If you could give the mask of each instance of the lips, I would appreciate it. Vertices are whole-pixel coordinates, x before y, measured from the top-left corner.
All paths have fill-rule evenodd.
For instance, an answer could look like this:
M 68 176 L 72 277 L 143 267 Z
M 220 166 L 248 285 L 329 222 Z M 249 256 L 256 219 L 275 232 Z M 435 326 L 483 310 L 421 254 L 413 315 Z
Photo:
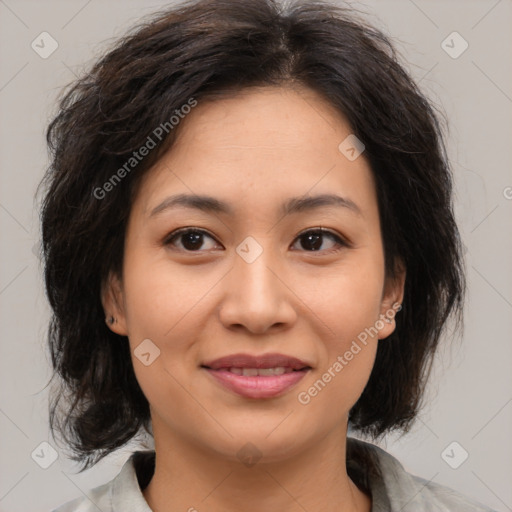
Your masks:
M 248 398 L 269 398 L 282 395 L 302 379 L 311 368 L 308 363 L 294 357 L 275 353 L 256 356 L 245 354 L 236 354 L 205 362 L 201 367 L 207 371 L 216 381 L 229 390 L 241 396 Z
M 243 369 L 247 368 L 260 369 L 278 368 L 281 367 L 292 370 L 301 370 L 307 368 L 311 368 L 309 364 L 301 360 L 294 357 L 275 353 L 272 353 L 259 356 L 254 356 L 247 354 L 234 354 L 203 363 L 203 366 L 213 370 L 232 368 L 239 368 Z

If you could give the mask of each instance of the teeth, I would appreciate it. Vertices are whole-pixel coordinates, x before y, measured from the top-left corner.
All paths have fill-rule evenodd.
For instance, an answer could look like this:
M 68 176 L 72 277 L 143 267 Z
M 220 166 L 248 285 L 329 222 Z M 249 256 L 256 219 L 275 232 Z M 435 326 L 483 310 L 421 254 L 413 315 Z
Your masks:
M 261 369 L 253 368 L 242 368 L 232 367 L 228 369 L 231 372 L 238 375 L 249 376 L 269 376 L 282 375 L 285 373 L 289 373 L 293 371 L 290 367 L 260 368 Z
M 258 370 L 258 374 L 263 376 L 276 375 L 280 375 L 284 373 L 284 368 L 280 367 L 278 368 L 274 368 L 260 369 Z
M 258 369 L 248 368 L 243 368 L 242 371 L 242 375 L 245 376 L 258 376 Z

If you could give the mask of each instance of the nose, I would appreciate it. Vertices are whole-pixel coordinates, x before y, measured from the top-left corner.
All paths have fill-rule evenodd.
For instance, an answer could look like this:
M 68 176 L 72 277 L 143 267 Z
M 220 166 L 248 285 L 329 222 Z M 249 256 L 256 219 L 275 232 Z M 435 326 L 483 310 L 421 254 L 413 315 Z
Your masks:
M 223 297 L 219 312 L 220 320 L 227 329 L 246 330 L 254 334 L 268 334 L 274 331 L 290 328 L 297 318 L 297 314 L 292 303 L 294 297 L 293 292 L 287 285 L 282 271 L 276 261 L 270 257 L 270 250 L 265 250 L 256 260 L 249 263 L 236 253 L 234 266 L 223 281 L 224 290 Z

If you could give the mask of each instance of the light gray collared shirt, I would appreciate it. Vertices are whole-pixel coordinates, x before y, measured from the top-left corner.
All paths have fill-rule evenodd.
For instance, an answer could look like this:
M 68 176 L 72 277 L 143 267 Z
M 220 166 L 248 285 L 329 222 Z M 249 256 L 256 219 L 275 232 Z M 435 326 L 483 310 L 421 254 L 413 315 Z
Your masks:
M 406 471 L 398 460 L 377 446 L 349 437 L 347 441 L 347 471 L 354 482 L 373 497 L 371 512 L 496 512 L 491 509 L 449 488 L 410 474 Z M 133 453 L 125 463 L 120 472 L 112 481 L 91 490 L 88 497 L 82 496 L 64 504 L 51 512 L 152 512 L 143 495 L 139 481 L 143 483 L 142 489 L 149 483 L 154 471 L 155 451 L 138 451 Z

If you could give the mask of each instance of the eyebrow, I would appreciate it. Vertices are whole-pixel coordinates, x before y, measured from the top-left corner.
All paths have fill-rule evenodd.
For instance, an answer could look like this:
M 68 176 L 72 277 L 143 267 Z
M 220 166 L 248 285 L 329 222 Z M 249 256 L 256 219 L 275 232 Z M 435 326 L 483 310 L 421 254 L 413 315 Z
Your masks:
M 178 195 L 170 196 L 165 199 L 151 211 L 149 217 L 153 217 L 158 215 L 167 210 L 177 207 L 183 207 L 195 209 L 209 213 L 233 215 L 233 210 L 230 205 L 213 197 L 205 195 L 179 194 Z M 360 209 L 352 200 L 333 194 L 321 194 L 321 195 L 291 198 L 282 205 L 280 211 L 283 216 L 325 207 L 340 207 L 348 209 L 358 215 L 363 215 Z

